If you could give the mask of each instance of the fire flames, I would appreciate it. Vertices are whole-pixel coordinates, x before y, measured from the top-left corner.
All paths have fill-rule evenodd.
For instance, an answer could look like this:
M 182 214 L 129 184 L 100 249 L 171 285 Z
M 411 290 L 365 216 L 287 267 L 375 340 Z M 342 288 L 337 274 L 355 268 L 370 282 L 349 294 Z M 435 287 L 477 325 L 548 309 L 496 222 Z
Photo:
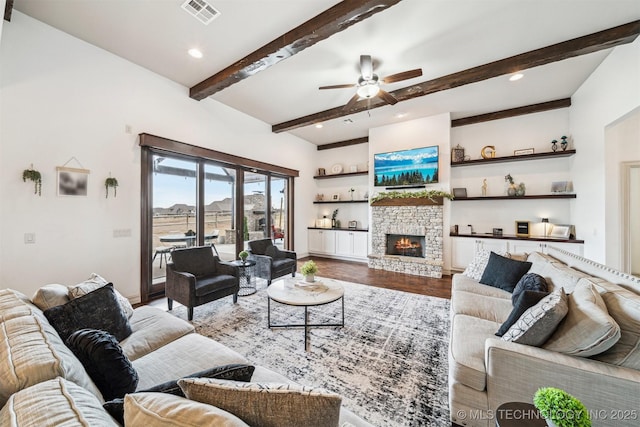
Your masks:
M 418 243 L 420 242 L 413 241 L 413 242 L 408 238 L 404 237 L 397 240 L 394 245 L 394 248 L 398 250 L 415 249 L 419 248 L 422 246 Z

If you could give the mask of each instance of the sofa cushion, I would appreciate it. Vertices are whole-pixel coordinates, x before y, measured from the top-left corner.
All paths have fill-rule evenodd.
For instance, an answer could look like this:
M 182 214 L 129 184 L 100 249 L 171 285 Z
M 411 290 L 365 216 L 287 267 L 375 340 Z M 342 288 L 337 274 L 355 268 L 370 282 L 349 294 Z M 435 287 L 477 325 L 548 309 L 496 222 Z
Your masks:
M 452 295 L 459 291 L 469 292 L 480 295 L 484 295 L 507 300 L 511 306 L 511 293 L 501 289 L 486 285 L 482 285 L 476 280 L 470 278 L 462 274 L 454 274 L 452 278 Z
M 468 277 L 479 282 L 489 261 L 490 255 L 493 251 L 482 249 L 475 252 L 474 257 L 470 264 L 467 267 L 462 274 Z M 498 251 L 497 254 L 506 256 L 508 254 L 506 252 Z
M 554 332 L 567 313 L 568 309 L 567 296 L 562 289 L 558 289 L 543 298 L 534 306 L 526 310 L 516 322 L 501 338 L 506 341 L 513 341 L 522 344 L 536 346 L 541 346 Z
M 0 407 L 4 404 L 11 394 L 38 383 L 60 376 L 76 383 L 101 398 L 100 392 L 87 374 L 79 361 L 64 344 L 52 326 L 37 316 L 24 316 L 11 319 L 1 324 L 0 333 Z
M 515 287 L 513 291 L 512 298 L 512 302 L 515 306 L 517 300 L 519 296 L 523 291 L 528 290 L 540 292 L 549 292 L 548 286 L 545 279 L 541 276 L 535 273 L 527 273 L 519 280 Z
M 563 288 L 568 293 L 572 292 L 581 278 L 589 277 L 588 275 L 579 271 L 569 267 L 550 256 L 536 252 L 532 252 L 529 256 L 527 260 L 533 263 L 528 273 L 535 273 L 545 278 L 548 286 L 548 291 L 552 291 L 558 288 Z
M 498 323 L 502 322 L 508 317 L 512 310 L 512 305 L 510 300 L 505 298 L 490 296 L 471 292 L 461 291 L 452 292 L 451 301 L 451 312 L 457 314 L 463 314 L 484 319 L 493 321 Z M 493 289 L 497 289 L 486 285 L 476 284 L 477 287 L 483 287 Z
M 0 292 L 0 323 L 17 317 L 25 316 L 38 315 L 44 318 L 44 317 L 40 309 L 28 300 L 26 296 L 18 291 L 10 289 L 2 289 Z
M 64 341 L 75 331 L 82 328 L 100 329 L 110 333 L 120 341 L 127 337 L 131 334 L 131 328 L 128 319 L 122 310 L 116 296 L 112 284 L 107 284 L 85 295 L 72 300 L 65 304 L 47 309 L 44 314 Z
M 98 426 L 105 427 L 118 425 L 102 407 L 95 395 L 70 381 L 57 376 L 57 378 L 41 382 L 18 392 L 12 395 L 0 412 L 0 425 L 10 427 L 42 427 L 65 426 Z
M 96 273 L 92 273 L 88 279 L 77 285 L 68 287 L 69 298 L 74 299 L 87 294 L 101 287 L 106 285 L 110 282 Z M 129 318 L 133 315 L 133 308 L 129 300 L 117 291 L 114 285 L 114 290 L 121 308 L 126 316 Z
M 62 305 L 70 301 L 69 294 L 69 290 L 67 286 L 60 284 L 47 284 L 38 289 L 32 298 L 33 303 L 37 305 L 42 311 L 60 305 Z
M 601 353 L 613 346 L 621 338 L 620 328 L 613 318 L 609 315 L 604 301 L 593 284 L 587 281 L 580 281 L 568 298 L 569 310 L 567 315 L 553 335 L 544 345 L 546 349 L 575 356 L 587 357 Z
M 173 395 L 161 393 L 137 393 L 127 395 L 124 400 L 124 424 L 132 426 L 163 427 L 223 426 L 221 427 L 247 427 L 249 426 L 237 417 L 219 408 Z
M 101 392 L 105 400 L 109 400 L 122 397 L 127 393 L 135 391 L 138 381 L 138 375 L 131 363 L 123 352 L 116 339 L 109 333 L 93 329 L 81 329 L 70 335 L 66 342 L 69 347 L 84 366 L 87 372 Z
M 622 287 L 600 279 L 584 279 L 592 283 L 601 295 L 604 301 L 609 314 L 616 322 L 619 325 L 621 333 L 620 339 L 608 350 L 591 358 L 612 364 L 640 370 L 640 295 L 634 293 Z
M 452 319 L 449 358 L 449 365 L 450 377 L 456 381 L 478 391 L 483 391 L 486 387 L 486 373 L 484 356 L 485 346 L 485 339 L 493 337 L 500 324 L 496 322 L 465 315 L 455 314 Z
M 519 293 L 518 298 L 513 306 L 512 310 L 508 317 L 495 334 L 497 336 L 503 336 L 516 322 L 526 310 L 535 305 L 543 298 L 549 294 L 546 292 L 541 292 L 530 290 L 526 290 L 523 292 Z
M 237 416 L 249 425 L 267 427 L 325 427 L 338 426 L 341 403 L 342 397 L 323 389 L 291 384 L 265 383 L 246 383 L 213 379 L 196 378 L 180 379 L 178 383 L 187 398 L 212 405 L 225 410 Z
M 479 282 L 488 285 L 512 292 L 520 279 L 531 268 L 531 263 L 514 260 L 502 256 L 492 252 L 489 257 L 489 260 L 485 269 Z
M 129 319 L 132 331 L 131 335 L 119 343 L 129 360 L 133 361 L 155 350 L 160 347 L 185 335 L 194 332 L 195 329 L 193 325 L 165 311 L 155 307 L 147 306 L 143 306 L 135 309 L 131 318 Z
M 132 362 L 139 376 L 138 390 L 144 390 L 161 383 L 174 380 L 212 367 L 237 363 L 244 364 L 248 363 L 247 359 L 238 353 L 218 342 L 198 334 L 187 334 Z

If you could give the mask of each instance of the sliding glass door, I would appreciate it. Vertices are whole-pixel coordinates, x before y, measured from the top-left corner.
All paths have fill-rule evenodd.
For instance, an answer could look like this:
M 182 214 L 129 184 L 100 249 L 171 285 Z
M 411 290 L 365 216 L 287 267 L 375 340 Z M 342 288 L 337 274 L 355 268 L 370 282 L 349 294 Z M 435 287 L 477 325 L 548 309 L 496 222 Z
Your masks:
M 236 247 L 236 222 L 235 218 L 236 204 L 235 199 L 237 178 L 236 170 L 228 167 L 207 163 L 204 168 L 204 243 L 211 246 L 220 259 L 227 261 L 235 260 L 239 251 Z

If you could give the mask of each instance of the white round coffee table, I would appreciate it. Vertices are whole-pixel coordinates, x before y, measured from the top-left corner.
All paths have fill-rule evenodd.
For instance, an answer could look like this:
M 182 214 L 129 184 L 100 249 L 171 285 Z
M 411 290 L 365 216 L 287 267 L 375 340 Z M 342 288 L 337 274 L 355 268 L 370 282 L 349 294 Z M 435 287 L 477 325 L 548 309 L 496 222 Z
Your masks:
M 275 281 L 267 288 L 268 302 L 268 328 L 289 328 L 304 327 L 305 350 L 309 352 L 309 329 L 312 327 L 344 327 L 344 287 L 339 281 L 331 279 L 317 279 L 313 286 L 304 286 L 303 278 L 286 278 Z M 273 324 L 271 321 L 271 302 L 272 300 L 285 305 L 304 307 L 304 324 Z M 336 301 L 340 299 L 342 304 L 341 319 L 341 323 L 329 323 L 313 324 L 309 323 L 309 315 L 308 308 L 312 306 L 318 306 L 328 304 Z

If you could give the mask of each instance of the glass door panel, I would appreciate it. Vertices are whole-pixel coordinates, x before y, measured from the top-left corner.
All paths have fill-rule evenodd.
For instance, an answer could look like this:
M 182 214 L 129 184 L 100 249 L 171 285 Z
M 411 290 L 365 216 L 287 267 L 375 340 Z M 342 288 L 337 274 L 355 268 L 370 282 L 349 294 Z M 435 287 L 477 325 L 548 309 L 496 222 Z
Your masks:
M 279 177 L 271 177 L 270 182 L 270 188 L 272 220 L 270 236 L 276 245 L 283 249 L 287 249 L 287 238 L 286 234 L 288 229 L 287 218 L 287 179 Z
M 236 259 L 236 241 L 235 206 L 236 171 L 227 167 L 218 166 L 211 164 L 205 164 L 204 169 L 205 174 L 204 179 L 204 243 L 211 246 L 214 251 L 222 260 L 231 261 Z
M 197 189 L 196 176 L 197 166 L 196 162 L 162 155 L 154 154 L 153 159 L 152 194 L 152 277 L 153 283 L 164 283 L 166 272 L 166 262 L 170 260 L 172 250 L 176 248 L 191 246 L 196 243 L 197 223 L 196 219 Z
M 243 234 L 243 241 L 248 241 L 262 239 L 269 236 L 268 229 L 270 225 L 270 221 L 267 217 L 268 212 L 267 205 L 267 176 L 262 174 L 251 172 L 244 172 L 244 181 Z

